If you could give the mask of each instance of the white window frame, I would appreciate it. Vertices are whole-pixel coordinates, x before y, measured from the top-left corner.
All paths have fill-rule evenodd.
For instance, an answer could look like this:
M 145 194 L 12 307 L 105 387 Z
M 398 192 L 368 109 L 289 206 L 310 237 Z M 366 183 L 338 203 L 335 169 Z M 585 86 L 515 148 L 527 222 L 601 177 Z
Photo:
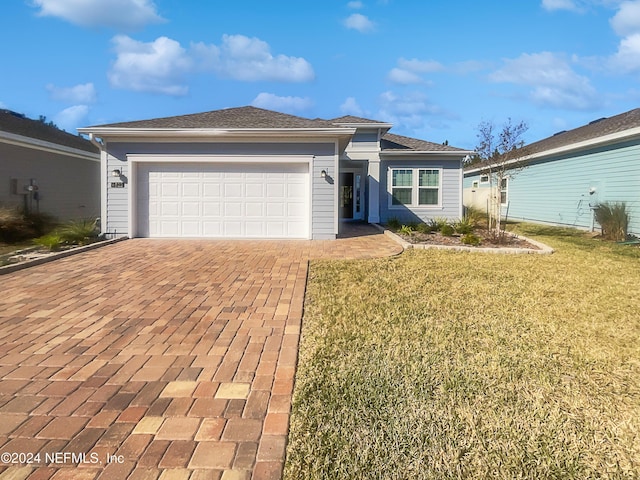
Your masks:
M 488 184 L 490 179 L 489 176 L 489 174 L 481 174 L 479 178 L 480 185 L 481 184 Z
M 391 210 L 397 210 L 405 208 L 411 208 L 412 210 L 421 209 L 442 209 L 442 195 L 443 167 L 421 166 L 417 167 L 413 166 L 393 166 L 388 168 L 387 190 L 388 194 L 388 208 Z M 393 170 L 412 170 L 411 204 L 393 205 Z M 419 189 L 429 189 L 429 187 L 419 187 L 419 176 L 420 170 L 426 170 L 437 171 L 439 183 L 437 187 L 431 187 L 431 189 L 438 188 L 438 204 L 430 205 L 419 204 Z
M 472 188 L 478 188 L 479 186 L 479 182 L 476 180 L 472 182 Z
M 506 206 L 508 203 L 509 179 L 508 177 L 503 177 L 501 182 L 505 182 L 505 184 L 504 189 L 501 184 L 498 188 L 500 197 L 500 202 L 501 206 Z M 502 194 L 504 191 L 505 200 L 503 203 L 502 199 Z

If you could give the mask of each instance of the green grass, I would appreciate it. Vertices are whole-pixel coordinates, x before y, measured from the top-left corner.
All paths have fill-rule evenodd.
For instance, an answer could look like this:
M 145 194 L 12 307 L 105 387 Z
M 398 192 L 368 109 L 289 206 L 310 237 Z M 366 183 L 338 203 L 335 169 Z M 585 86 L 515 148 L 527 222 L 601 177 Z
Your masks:
M 398 257 L 367 261 L 315 262 L 311 266 L 284 478 L 304 479 L 579 478 L 639 478 L 640 466 L 640 249 L 592 240 L 575 231 L 523 225 L 516 227 L 522 234 L 534 237 L 557 249 L 553 255 L 499 255 L 429 250 L 408 252 Z

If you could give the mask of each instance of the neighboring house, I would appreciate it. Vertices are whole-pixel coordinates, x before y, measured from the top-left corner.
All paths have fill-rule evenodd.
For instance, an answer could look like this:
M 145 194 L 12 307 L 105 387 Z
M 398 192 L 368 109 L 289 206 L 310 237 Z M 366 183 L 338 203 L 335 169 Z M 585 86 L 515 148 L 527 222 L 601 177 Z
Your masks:
M 462 159 L 471 152 L 425 141 L 389 134 L 390 124 L 349 116 L 332 120 L 308 119 L 253 107 L 240 107 L 189 115 L 96 126 L 79 129 L 102 147 L 101 168 L 103 233 L 112 236 L 147 237 L 198 237 L 334 239 L 339 232 L 341 220 L 360 220 L 372 223 L 386 222 L 393 217 L 405 222 L 438 217 L 459 218 L 462 210 Z
M 100 198 L 99 177 L 100 159 L 99 150 L 87 140 L 8 110 L 0 110 L 0 206 L 18 207 L 33 212 L 40 212 L 52 215 L 59 220 L 66 220 L 84 218 L 97 218 L 100 212 Z
M 495 195 L 500 195 L 502 214 L 511 219 L 590 229 L 599 227 L 594 223 L 593 206 L 603 202 L 625 202 L 630 216 L 629 233 L 640 235 L 640 108 L 612 117 L 599 119 L 579 128 L 561 132 L 527 146 L 527 155 L 524 159 L 524 168 L 507 177 Z M 490 192 L 487 171 L 483 166 L 471 166 L 464 170 L 464 204 L 486 211 Z

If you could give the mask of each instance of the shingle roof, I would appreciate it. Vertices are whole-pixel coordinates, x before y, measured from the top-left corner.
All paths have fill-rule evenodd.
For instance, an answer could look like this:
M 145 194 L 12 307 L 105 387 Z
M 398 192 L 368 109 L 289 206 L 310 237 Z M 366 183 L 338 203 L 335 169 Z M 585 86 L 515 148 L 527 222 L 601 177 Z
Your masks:
M 340 124 L 384 124 L 387 122 L 381 122 L 377 120 L 373 120 L 355 116 L 348 115 L 340 117 L 329 120 L 333 123 Z
M 125 128 L 176 129 L 204 128 L 208 129 L 279 128 L 337 128 L 342 124 L 374 124 L 389 125 L 382 122 L 349 115 L 330 120 L 305 118 L 250 106 L 244 106 L 193 114 L 136 121 L 116 123 L 96 126 L 98 128 L 106 127 Z M 381 145 L 383 151 L 464 151 L 457 148 L 408 137 L 386 133 L 382 138 Z
M 97 153 L 100 151 L 92 143 L 79 136 L 73 135 L 46 124 L 40 121 L 27 118 L 22 115 L 6 110 L 0 110 L 0 131 L 40 140 L 93 153 Z
M 418 151 L 465 151 L 461 149 L 447 145 L 440 144 L 404 136 L 387 133 L 381 138 L 381 149 L 383 152 L 388 151 L 409 151 L 413 150 Z
M 533 154 L 593 139 L 637 127 L 640 127 L 640 109 L 635 109 L 630 111 L 614 116 L 593 121 L 586 125 L 571 130 L 558 133 L 552 136 L 527 145 L 527 154 Z
M 314 120 L 250 106 L 245 106 L 185 115 L 102 125 L 97 127 L 142 128 L 219 128 L 223 129 L 246 128 L 336 128 L 331 122 L 319 119 Z

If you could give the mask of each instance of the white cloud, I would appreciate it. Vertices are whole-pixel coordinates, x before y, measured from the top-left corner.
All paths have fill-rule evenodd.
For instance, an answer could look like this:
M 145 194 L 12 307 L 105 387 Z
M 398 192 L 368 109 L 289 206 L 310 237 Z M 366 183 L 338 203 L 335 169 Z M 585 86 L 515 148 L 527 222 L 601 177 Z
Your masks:
M 387 91 L 382 93 L 379 98 L 380 109 L 376 117 L 390 122 L 397 126 L 406 127 L 412 129 L 419 129 L 425 126 L 427 122 L 427 118 L 434 115 L 441 116 L 445 115 L 441 108 L 431 103 L 426 95 L 420 92 L 410 92 L 404 95 L 399 95 L 391 91 Z
M 388 73 L 387 78 L 388 80 L 394 83 L 405 85 L 422 83 L 423 79 L 418 75 L 412 72 L 399 68 L 394 68 Z
M 365 113 L 363 109 L 359 105 L 354 97 L 347 97 L 343 103 L 339 107 L 341 112 L 345 115 L 363 116 Z
M 192 51 L 199 61 L 200 68 L 207 70 L 212 70 L 221 76 L 238 80 L 249 81 L 307 82 L 315 79 L 315 74 L 310 63 L 303 58 L 284 55 L 280 54 L 275 56 L 271 53 L 269 44 L 262 40 L 241 35 L 223 35 L 221 46 L 199 43 L 192 45 Z
M 118 35 L 112 39 L 117 57 L 108 74 L 109 81 L 113 87 L 137 91 L 143 91 L 174 95 L 184 95 L 188 92 L 188 88 L 184 83 L 184 75 L 191 70 L 193 63 L 185 50 L 174 40 L 164 37 L 159 37 L 155 41 L 147 43 L 137 41 L 125 35 Z
M 279 96 L 271 93 L 261 92 L 250 104 L 256 107 L 274 110 L 282 112 L 291 113 L 303 111 L 307 110 L 313 106 L 313 102 L 309 97 Z
M 362 9 L 364 6 L 362 2 L 360 1 L 351 1 L 347 3 L 347 7 L 350 9 Z
M 363 33 L 372 32 L 375 28 L 375 24 L 369 18 L 364 15 L 358 13 L 354 13 L 348 17 L 344 20 L 344 25 L 349 29 L 353 29 Z
M 542 6 L 545 10 L 552 11 L 561 10 L 576 11 L 580 11 L 580 7 L 576 3 L 574 0 L 542 0 Z
M 405 85 L 422 83 L 426 83 L 419 74 L 431 73 L 444 70 L 444 66 L 437 61 L 412 59 L 408 60 L 401 57 L 398 61 L 398 67 L 393 68 L 387 75 L 387 79 L 394 83 Z
M 624 36 L 632 35 L 640 32 L 640 1 L 627 1 L 622 3 L 617 13 L 611 18 L 610 23 L 617 35 L 625 37 Z
M 431 73 L 444 70 L 444 66 L 440 63 L 436 61 L 430 60 L 419 60 L 414 58 L 409 60 L 402 58 L 398 59 L 398 66 L 403 69 L 416 73 Z
M 593 108 L 599 106 L 601 102 L 594 87 L 590 83 L 589 79 L 576 73 L 564 57 L 550 52 L 523 54 L 515 59 L 506 59 L 502 68 L 494 72 L 489 76 L 490 80 L 500 83 L 509 83 L 531 87 L 530 98 L 537 104 L 555 107 L 580 110 Z
M 83 123 L 83 121 L 87 116 L 89 112 L 89 107 L 86 105 L 74 105 L 76 106 L 69 107 L 63 110 L 56 115 L 53 120 L 57 126 L 69 132 L 75 133 L 75 129 Z
M 137 29 L 149 24 L 160 23 L 166 21 L 157 14 L 155 3 L 151 0 L 32 0 L 33 6 L 41 8 L 37 15 L 44 16 L 51 16 L 60 18 L 74 24 L 85 27 L 108 27 L 120 30 L 128 30 Z
M 610 58 L 610 64 L 616 71 L 620 71 L 626 73 L 636 72 L 640 71 L 640 33 L 637 33 L 624 38 L 620 42 L 617 52 Z
M 63 101 L 76 104 L 88 104 L 95 103 L 97 99 L 96 91 L 93 83 L 84 83 L 86 84 L 81 84 L 71 87 L 57 87 L 49 83 L 46 87 L 53 99 L 59 101 Z
M 165 37 L 160 37 L 152 42 L 141 42 L 124 35 L 118 35 L 112 39 L 117 56 L 108 74 L 109 81 L 113 87 L 139 91 L 145 91 L 178 96 L 188 94 L 186 75 L 198 72 L 212 72 L 221 77 L 244 81 L 304 82 L 314 80 L 315 74 L 311 65 L 304 58 L 282 55 L 271 55 L 269 44 L 257 38 L 251 38 L 241 35 L 223 35 L 221 45 L 198 43 L 191 44 L 188 50 L 182 47 L 178 41 Z

